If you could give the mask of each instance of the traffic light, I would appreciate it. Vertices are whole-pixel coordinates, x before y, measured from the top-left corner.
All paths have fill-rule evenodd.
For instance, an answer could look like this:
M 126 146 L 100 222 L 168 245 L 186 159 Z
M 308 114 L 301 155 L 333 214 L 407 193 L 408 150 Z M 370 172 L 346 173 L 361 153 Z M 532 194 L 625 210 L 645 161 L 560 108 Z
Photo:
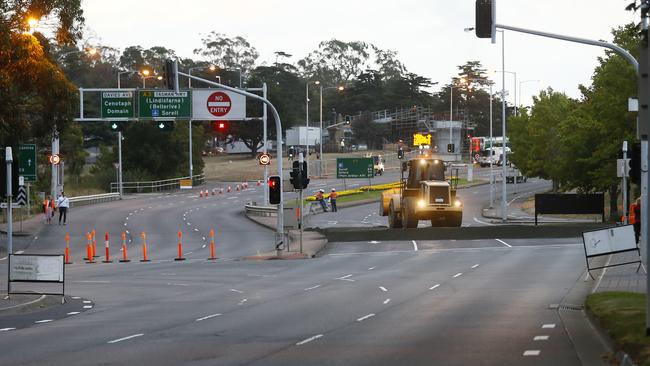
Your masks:
M 633 183 L 639 184 L 641 175 L 641 150 L 640 143 L 632 143 L 630 147 L 629 156 L 629 163 L 630 169 L 629 173 L 630 179 Z
M 398 159 L 403 159 L 404 157 L 404 152 L 402 148 L 399 148 L 397 153 Z
M 495 30 L 495 23 L 494 5 L 493 0 L 476 0 L 475 15 L 475 30 L 477 38 L 493 38 Z
M 269 179 L 268 183 L 269 187 L 269 200 L 270 204 L 279 204 L 281 201 L 281 190 L 282 192 L 281 184 L 281 180 L 279 176 L 270 176 Z
M 228 126 L 227 122 L 223 121 L 215 121 L 212 123 L 213 129 L 213 131 L 221 133 L 226 133 L 228 130 Z
M 115 122 L 110 122 L 110 125 L 111 131 L 116 132 L 124 132 L 126 129 L 127 123 L 122 121 L 113 121 Z
M 7 178 L 6 173 L 7 169 L 5 155 L 5 147 L 0 147 L 0 202 L 4 200 L 7 195 L 7 182 Z M 19 178 L 19 165 L 18 156 L 19 156 L 17 147 L 13 147 L 12 150 L 13 161 L 12 162 L 12 196 L 17 197 Z
M 167 59 L 169 60 L 165 60 L 165 63 L 163 71 L 163 80 L 166 88 L 171 90 L 175 90 L 176 71 L 175 66 L 175 61 L 171 60 Z
M 455 149 L 455 146 L 452 142 L 451 144 L 447 144 L 447 152 L 450 153 L 454 153 Z
M 174 121 L 156 121 L 155 124 L 158 129 L 162 131 L 172 131 L 174 128 Z
M 301 172 L 302 174 L 301 180 L 302 186 L 301 188 L 303 189 L 307 188 L 308 184 L 309 184 L 310 180 L 308 177 L 308 165 L 306 161 L 303 161 L 302 165 L 303 164 Z
M 301 189 L 302 187 L 302 183 L 301 181 L 302 177 L 300 173 L 300 165 L 299 161 L 293 161 L 292 170 L 290 173 L 290 182 L 294 188 L 295 189 Z

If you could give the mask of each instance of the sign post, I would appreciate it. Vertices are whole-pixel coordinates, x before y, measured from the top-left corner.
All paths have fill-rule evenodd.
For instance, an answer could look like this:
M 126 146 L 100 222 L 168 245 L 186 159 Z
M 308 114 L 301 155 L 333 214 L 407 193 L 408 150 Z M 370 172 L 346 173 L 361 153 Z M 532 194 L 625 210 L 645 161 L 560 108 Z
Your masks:
M 25 182 L 37 182 L 37 172 L 36 168 L 37 164 L 36 155 L 36 144 L 24 144 L 19 146 L 19 169 L 18 171 L 20 176 L 24 177 Z

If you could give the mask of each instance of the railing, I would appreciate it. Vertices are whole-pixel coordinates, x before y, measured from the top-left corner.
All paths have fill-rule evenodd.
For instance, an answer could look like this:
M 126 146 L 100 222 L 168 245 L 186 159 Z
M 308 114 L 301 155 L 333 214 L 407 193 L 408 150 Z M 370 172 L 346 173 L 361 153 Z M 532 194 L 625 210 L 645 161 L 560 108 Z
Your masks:
M 118 200 L 120 199 L 119 193 L 107 193 L 105 194 L 101 194 L 85 196 L 71 197 L 69 198 L 70 206 L 73 207 L 92 204 L 100 203 Z
M 190 179 L 190 177 L 185 177 L 154 181 L 138 182 L 123 182 L 122 184 L 124 193 L 138 193 L 157 192 L 167 190 L 180 189 L 180 180 Z M 204 183 L 205 179 L 205 173 L 200 175 L 195 175 L 192 177 L 193 185 L 200 185 Z M 112 192 L 119 192 L 119 183 L 115 182 L 112 182 L 110 188 Z
M 277 216 L 277 210 L 278 210 L 276 206 L 258 206 L 254 203 L 250 203 L 245 205 L 245 211 L 247 215 L 256 216 L 266 216 L 264 217 L 273 216 Z

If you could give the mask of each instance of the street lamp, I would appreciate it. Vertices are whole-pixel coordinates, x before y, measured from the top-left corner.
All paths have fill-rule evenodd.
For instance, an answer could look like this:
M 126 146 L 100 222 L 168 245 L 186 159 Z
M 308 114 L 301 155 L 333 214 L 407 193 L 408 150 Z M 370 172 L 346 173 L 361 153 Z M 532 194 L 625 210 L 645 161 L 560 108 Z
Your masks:
M 307 82 L 306 85 L 306 101 L 305 99 L 306 107 L 306 120 L 305 147 L 306 161 L 309 162 L 309 85 L 312 83 L 316 85 L 320 85 L 320 81 L 315 81 L 313 82 Z
M 147 69 L 143 69 L 139 74 L 142 79 L 142 83 L 143 83 L 142 87 L 143 89 L 146 88 L 146 79 L 152 78 L 156 78 L 158 80 L 162 80 L 163 78 L 162 76 L 156 75 L 150 75 L 151 73 L 151 71 Z
M 335 90 L 341 91 L 345 90 L 345 86 L 337 86 L 327 87 L 323 88 L 323 86 L 320 82 L 316 82 L 320 87 L 320 132 L 319 155 L 319 175 L 322 176 L 323 168 L 322 159 L 323 161 L 323 92 L 328 90 L 332 90 L 337 89 Z
M 214 71 L 216 70 L 216 66 L 214 65 L 210 65 L 208 66 L 202 66 L 192 67 L 188 69 L 188 74 L 190 75 L 192 74 L 192 70 L 196 70 L 209 69 L 210 71 Z M 188 78 L 188 88 L 192 88 L 191 83 L 192 79 L 190 78 Z M 219 82 L 220 84 L 220 79 Z
M 510 74 L 514 76 L 514 93 L 513 97 L 514 111 L 514 115 L 517 116 L 518 114 L 518 110 L 517 106 L 518 106 L 517 100 L 518 102 L 517 93 L 517 72 L 504 70 L 494 70 L 494 73 L 506 73 Z M 502 31 L 497 31 L 500 32 L 504 32 Z
M 449 144 L 453 144 L 453 130 L 452 126 L 453 122 L 453 90 L 454 88 L 458 88 L 461 86 L 454 86 L 453 84 L 453 80 L 452 78 L 452 82 L 450 85 L 450 109 L 449 130 Z M 466 79 L 463 77 L 461 77 L 459 82 L 463 83 Z M 455 148 L 454 151 L 455 153 Z
M 86 53 L 92 56 L 96 55 L 98 52 L 97 48 L 93 47 L 89 47 L 81 50 L 77 50 L 66 52 L 57 56 L 57 58 L 59 61 L 71 54 L 80 53 Z
M 137 73 L 137 71 L 129 70 L 125 70 L 127 71 L 122 71 L 118 72 L 117 87 L 118 89 L 121 88 L 121 75 L 126 74 L 132 74 Z

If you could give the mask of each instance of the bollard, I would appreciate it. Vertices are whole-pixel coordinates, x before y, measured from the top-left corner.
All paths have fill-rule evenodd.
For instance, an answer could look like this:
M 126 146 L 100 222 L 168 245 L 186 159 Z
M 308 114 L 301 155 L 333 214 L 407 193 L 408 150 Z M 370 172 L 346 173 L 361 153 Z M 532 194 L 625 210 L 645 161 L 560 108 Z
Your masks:
M 112 263 L 112 260 L 110 260 L 109 239 L 109 235 L 107 231 L 105 234 L 105 260 L 102 261 L 102 263 Z
M 222 194 L 223 194 L 224 191 L 223 188 L 221 188 L 219 193 Z
M 240 184 L 236 185 L 236 191 L 239 192 L 240 190 L 240 185 L 238 185 Z
M 231 186 L 228 186 L 227 191 L 227 193 L 230 193 L 231 191 Z
M 143 250 L 143 259 L 139 261 L 142 262 L 148 262 L 150 261 L 147 256 L 147 255 L 146 234 L 143 232 L 141 234 Z
M 179 229 L 178 234 L 178 257 L 174 259 L 176 260 L 174 261 L 182 261 L 186 259 L 183 257 L 182 248 L 182 233 Z
M 213 228 L 210 232 L 211 242 L 211 256 L 207 259 L 210 260 L 216 260 L 215 253 L 214 234 L 215 234 Z
M 93 257 L 96 258 L 100 256 L 97 254 L 96 245 L 96 233 L 94 229 L 93 229 L 91 233 L 92 235 L 92 249 Z
M 69 233 L 66 233 L 65 240 L 66 241 L 65 248 L 65 264 L 72 264 L 72 262 L 70 260 L 69 246 L 69 242 L 70 238 Z
M 213 189 L 212 191 L 212 195 L 213 197 L 216 193 L 216 189 Z
M 121 235 L 122 241 L 122 245 L 123 259 L 119 260 L 119 262 L 124 262 L 122 263 L 129 262 L 131 261 L 128 259 L 126 243 L 126 234 L 123 230 Z
M 87 245 L 87 259 L 86 263 L 96 263 L 92 255 L 92 245 Z
M 82 259 L 87 261 L 92 259 L 92 237 L 90 233 L 88 231 L 86 234 L 87 243 L 86 244 L 87 248 L 87 252 L 86 257 L 85 257 Z M 90 253 L 88 253 L 88 248 L 90 248 Z
M 258 187 L 261 186 L 261 181 L 259 180 L 258 179 L 257 184 Z
M 203 195 L 203 191 L 201 190 L 199 194 L 199 198 L 201 198 Z

